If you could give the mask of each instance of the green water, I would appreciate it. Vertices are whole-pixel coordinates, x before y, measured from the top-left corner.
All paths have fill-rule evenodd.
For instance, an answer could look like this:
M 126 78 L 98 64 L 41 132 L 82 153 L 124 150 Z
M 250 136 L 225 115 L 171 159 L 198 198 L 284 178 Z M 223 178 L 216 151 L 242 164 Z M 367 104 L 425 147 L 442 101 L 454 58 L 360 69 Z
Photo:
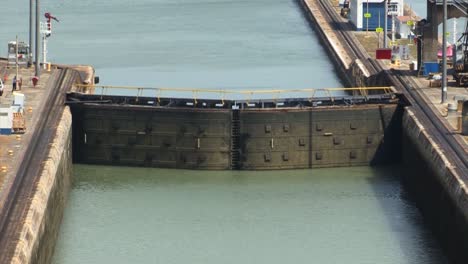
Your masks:
M 424 225 L 418 211 L 402 189 L 398 177 L 402 172 L 400 168 L 379 168 L 361 167 L 313 170 L 240 172 L 225 171 L 221 172 L 109 167 L 75 165 L 74 183 L 64 217 L 53 263 L 59 264 L 90 263 L 299 263 L 395 264 L 419 264 L 444 263 L 436 243 Z
M 338 87 L 342 86 L 328 58 L 316 37 L 301 14 L 297 2 L 290 0 L 105 0 L 42 0 L 42 13 L 50 12 L 59 18 L 60 22 L 53 25 L 53 34 L 49 40 L 48 58 L 53 62 L 76 64 L 90 64 L 94 66 L 102 84 L 162 87 L 219 88 L 234 89 L 309 88 Z M 0 55 L 6 56 L 8 40 L 14 40 L 16 34 L 23 40 L 28 40 L 28 1 L 2 1 L 0 8 Z
M 403 169 L 352 168 L 294 171 L 258 172 L 211 172 L 101 167 L 75 165 L 75 180 L 57 244 L 54 264 L 88 263 L 269 263 L 292 263 L 421 264 L 444 263 L 437 245 L 414 205 L 405 196 L 397 176 Z M 303 17 L 296 2 L 291 0 L 42 0 L 42 13 L 50 12 L 60 19 L 49 42 L 49 56 L 51 62 L 93 65 L 103 84 L 116 85 L 236 89 L 307 88 L 338 87 L 343 86 L 323 48 Z M 6 42 L 18 36 L 23 40 L 28 40 L 28 1 L 2 1 L 0 8 L 0 56 L 6 56 Z

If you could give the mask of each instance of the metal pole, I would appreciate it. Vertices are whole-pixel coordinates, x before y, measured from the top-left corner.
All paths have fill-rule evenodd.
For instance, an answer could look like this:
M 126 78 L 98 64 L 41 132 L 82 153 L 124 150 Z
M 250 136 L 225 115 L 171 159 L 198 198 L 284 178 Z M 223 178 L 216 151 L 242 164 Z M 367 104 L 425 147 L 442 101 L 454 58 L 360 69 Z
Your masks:
M 368 34 L 369 24 L 369 19 L 370 18 L 366 17 L 366 36 Z M 366 16 L 369 14 L 369 1 L 367 0 L 367 4 L 366 13 L 367 15 Z
M 381 48 L 381 45 L 380 47 L 381 43 L 380 38 L 381 31 L 379 31 L 378 34 L 378 48 Z M 380 29 L 381 25 L 380 23 L 381 19 L 381 13 L 379 10 L 378 17 L 379 24 L 378 26 Z
M 387 37 L 388 31 L 387 33 L 388 23 L 388 2 L 385 0 L 384 1 L 384 37 L 383 35 L 384 41 L 384 48 L 388 48 Z
M 32 54 L 34 53 L 32 52 L 33 46 L 33 1 L 35 0 L 30 0 L 30 4 L 29 25 L 29 51 L 28 66 L 31 67 L 33 62 Z
M 36 36 L 35 43 L 35 76 L 39 77 L 40 75 L 41 70 L 40 69 L 40 61 L 39 57 L 40 51 L 39 52 L 40 33 L 40 23 L 39 19 L 40 9 L 40 0 L 36 0 L 36 12 L 35 16 L 36 22 L 35 38 Z
M 456 45 L 457 39 L 457 19 L 455 18 L 453 18 L 453 44 Z
M 43 65 L 44 69 L 46 68 L 47 58 L 47 37 L 45 33 L 41 35 L 43 36 L 42 37 L 43 53 L 42 51 L 43 55 L 42 55 L 43 57 Z
M 442 49 L 442 86 L 441 103 L 445 103 L 447 98 L 447 34 L 446 36 L 447 30 L 447 0 L 443 0 L 443 35 L 442 42 L 443 42 Z
M 16 75 L 15 76 L 18 81 L 19 77 L 18 79 L 19 72 L 19 68 L 18 57 L 18 46 L 19 48 L 18 41 L 18 37 L 16 34 L 16 44 L 15 51 L 16 49 L 15 56 L 16 71 Z

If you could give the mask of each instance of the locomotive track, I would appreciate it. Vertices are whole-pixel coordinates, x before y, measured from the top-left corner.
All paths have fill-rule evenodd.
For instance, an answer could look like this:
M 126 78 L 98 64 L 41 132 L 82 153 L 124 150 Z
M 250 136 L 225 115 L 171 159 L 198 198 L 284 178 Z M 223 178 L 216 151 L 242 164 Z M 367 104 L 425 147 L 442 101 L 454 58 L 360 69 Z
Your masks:
M 323 11 L 322 14 L 333 27 L 336 31 L 335 32 L 343 45 L 345 46 L 347 51 L 350 51 L 350 56 L 353 61 L 360 60 L 366 68 L 371 76 L 379 73 L 382 70 L 370 62 L 372 60 L 366 50 L 359 43 L 359 42 L 353 34 L 348 33 L 355 30 L 350 24 L 344 21 L 342 17 L 339 15 L 331 4 L 329 0 L 318 0 L 319 5 Z
M 30 207 L 33 194 L 40 176 L 40 172 L 43 167 L 43 162 L 47 157 L 49 149 L 49 145 L 52 141 L 55 134 L 58 121 L 64 109 L 65 94 L 72 84 L 74 80 L 74 75 L 69 73 L 69 69 L 61 69 L 56 78 L 51 78 L 55 85 L 46 90 L 45 99 L 42 106 L 42 110 L 38 108 L 40 115 L 29 139 L 26 148 L 22 153 L 18 153 L 17 161 L 13 168 L 17 173 L 9 184 L 2 192 L 5 196 L 1 196 L 0 204 L 4 206 L 0 210 L 0 263 L 9 263 L 13 255 L 16 244 L 11 242 L 19 239 L 20 232 L 23 225 L 17 223 L 21 220 L 24 219 Z
M 404 95 L 410 105 L 419 113 L 418 116 L 424 124 L 439 145 L 443 148 L 445 153 L 451 157 L 450 161 L 455 165 L 459 173 L 464 179 L 468 181 L 468 156 L 467 152 L 456 139 L 451 132 L 438 117 L 432 108 L 426 104 L 423 96 L 415 90 L 418 86 L 410 76 L 385 69 L 380 62 L 371 58 L 351 32 L 353 30 L 348 23 L 342 23 L 343 19 L 339 15 L 328 0 L 317 0 L 323 11 L 322 15 L 327 18 L 327 21 L 337 29 L 336 33 L 341 40 L 342 44 L 346 46 L 353 60 L 360 60 L 371 75 L 377 74 L 381 72 L 385 73 L 391 85 Z
M 418 86 L 410 76 L 398 74 L 390 71 L 387 75 L 391 78 L 393 83 L 400 85 L 396 87 L 403 87 L 402 91 L 410 101 L 412 107 L 420 112 L 419 118 L 423 119 L 426 129 L 430 131 L 430 133 L 441 147 L 448 146 L 448 147 L 442 149 L 451 157 L 451 161 L 459 170 L 460 175 L 464 177 L 464 179 L 468 181 L 468 154 L 466 151 L 453 135 L 453 132 L 449 130 L 439 118 L 433 109 L 425 103 L 423 96 L 415 90 Z M 435 119 L 435 122 L 431 121 Z

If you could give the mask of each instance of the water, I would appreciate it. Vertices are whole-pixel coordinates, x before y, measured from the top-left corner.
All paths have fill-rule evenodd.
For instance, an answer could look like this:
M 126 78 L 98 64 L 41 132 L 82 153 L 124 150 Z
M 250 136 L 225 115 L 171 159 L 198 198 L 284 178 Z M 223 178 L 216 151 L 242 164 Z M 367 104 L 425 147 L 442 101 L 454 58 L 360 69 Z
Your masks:
M 60 264 L 87 263 L 267 263 L 286 263 L 411 264 L 446 263 L 429 231 L 424 227 L 422 218 L 412 202 L 408 201 L 397 176 L 405 172 L 397 167 L 375 169 L 368 167 L 286 171 L 224 172 L 191 171 L 156 169 L 104 167 L 75 165 L 75 180 L 61 230 L 53 263 Z
M 335 74 L 334 69 L 314 34 L 300 14 L 298 5 L 294 1 L 286 0 L 140 0 L 136 1 L 120 0 L 83 0 L 79 1 L 65 0 L 41 0 L 43 12 L 50 12 L 60 19 L 60 23 L 54 23 L 54 32 L 49 42 L 49 60 L 56 63 L 89 64 L 95 66 L 102 84 L 160 87 L 230 88 L 261 89 L 279 88 L 283 89 L 337 87 L 343 86 Z M 18 1 L 3 1 L 0 10 L 1 29 L 0 42 L 5 47 L 0 49 L 0 55 L 6 56 L 6 42 L 14 39 L 17 33 L 23 40 L 28 40 L 28 7 L 18 8 Z
M 444 263 L 438 248 L 413 204 L 407 200 L 395 175 L 401 172 L 397 169 L 352 168 L 297 171 L 257 172 L 205 172 L 83 166 L 76 165 L 75 182 L 66 211 L 54 259 L 56 264 L 81 263 L 336 263 Z M 103 84 L 120 85 L 246 89 L 342 87 L 341 83 L 315 35 L 301 15 L 294 0 L 140 0 L 136 1 L 120 0 L 42 0 L 43 12 L 50 12 L 61 20 L 56 26 L 48 47 L 51 62 L 94 65 Z M 3 1 L 0 11 L 0 55 L 6 56 L 6 42 L 18 35 L 25 41 L 28 37 L 28 8 L 17 1 Z

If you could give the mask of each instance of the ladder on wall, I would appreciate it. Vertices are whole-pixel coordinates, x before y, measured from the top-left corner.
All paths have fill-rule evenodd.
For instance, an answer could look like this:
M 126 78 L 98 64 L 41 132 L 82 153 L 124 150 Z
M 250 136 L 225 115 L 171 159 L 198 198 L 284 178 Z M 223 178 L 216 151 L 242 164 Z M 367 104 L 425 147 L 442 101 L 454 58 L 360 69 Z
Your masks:
M 231 128 L 231 169 L 236 170 L 240 169 L 241 164 L 240 159 L 240 141 L 241 137 L 240 130 L 240 110 L 238 109 L 233 109 L 232 111 Z

